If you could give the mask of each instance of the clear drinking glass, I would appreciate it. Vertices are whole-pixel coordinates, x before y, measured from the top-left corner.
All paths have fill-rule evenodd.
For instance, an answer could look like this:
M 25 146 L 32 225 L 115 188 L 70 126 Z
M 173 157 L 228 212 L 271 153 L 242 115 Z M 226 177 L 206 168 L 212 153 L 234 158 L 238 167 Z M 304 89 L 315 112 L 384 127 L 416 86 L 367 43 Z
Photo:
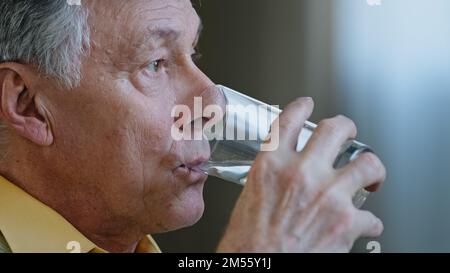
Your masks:
M 267 147 L 266 145 L 272 123 L 282 111 L 279 108 L 269 105 L 224 86 L 218 85 L 217 87 L 223 95 L 226 101 L 226 110 L 220 122 L 220 126 L 213 128 L 209 127 L 205 128 L 204 134 L 208 137 L 211 150 L 211 155 L 209 161 L 202 168 L 203 171 L 210 175 L 235 183 L 242 185 L 246 184 L 246 177 L 258 152 L 265 149 L 271 149 L 276 146 Z M 342 146 L 339 154 L 334 163 L 334 168 L 341 168 L 358 157 L 361 153 L 373 151 L 366 145 L 354 140 L 349 140 Z M 299 136 L 296 151 L 300 152 L 303 148 L 313 133 L 316 125 L 308 121 L 304 125 Z M 366 189 L 362 189 L 357 192 L 353 198 L 354 205 L 358 208 L 363 205 L 369 193 Z M 276 140 L 276 136 L 272 136 L 270 140 Z

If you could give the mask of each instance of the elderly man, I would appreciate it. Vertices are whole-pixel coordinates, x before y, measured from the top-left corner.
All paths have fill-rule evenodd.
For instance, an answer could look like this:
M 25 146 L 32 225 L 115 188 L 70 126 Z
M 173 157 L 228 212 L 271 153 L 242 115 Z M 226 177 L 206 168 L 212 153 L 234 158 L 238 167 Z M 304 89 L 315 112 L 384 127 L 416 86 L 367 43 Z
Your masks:
M 208 158 L 209 149 L 204 141 L 175 141 L 171 136 L 171 109 L 176 105 L 192 105 L 194 97 L 203 97 L 203 104 L 221 104 L 212 82 L 194 65 L 195 47 L 199 37 L 200 21 L 189 0 L 94 0 L 82 2 L 82 6 L 69 4 L 64 0 L 1 0 L 0 5 L 0 115 L 1 119 L 0 208 L 0 252 L 158 252 L 159 248 L 149 235 L 169 231 L 192 225 L 201 217 L 204 207 L 202 192 L 206 176 L 196 171 L 196 167 Z M 322 122 L 302 153 L 295 152 L 295 145 L 301 126 L 312 112 L 313 102 L 303 97 L 291 103 L 279 118 L 280 132 L 280 146 L 276 151 L 261 153 L 254 164 L 218 249 L 223 252 L 254 251 L 293 252 L 348 252 L 356 239 L 362 236 L 379 236 L 383 228 L 381 221 L 369 212 L 356 209 L 352 203 L 352 196 L 360 188 L 374 189 L 384 180 L 385 170 L 379 159 L 373 154 L 365 154 L 343 169 L 335 170 L 332 165 L 342 143 L 356 135 L 355 125 L 346 118 L 339 116 Z

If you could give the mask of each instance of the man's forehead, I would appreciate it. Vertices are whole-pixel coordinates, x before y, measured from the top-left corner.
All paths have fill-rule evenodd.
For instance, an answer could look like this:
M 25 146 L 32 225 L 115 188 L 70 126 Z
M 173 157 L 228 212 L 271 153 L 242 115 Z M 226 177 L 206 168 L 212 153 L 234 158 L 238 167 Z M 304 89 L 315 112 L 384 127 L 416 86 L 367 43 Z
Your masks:
M 194 10 L 190 0 L 117 0 L 87 0 L 87 6 L 91 14 L 98 15 L 108 15 L 113 18 L 119 18 L 127 15 L 131 13 L 138 14 L 151 11 L 155 17 L 160 16 L 166 13 L 173 13 L 177 11 L 181 12 L 185 11 Z
M 154 39 L 165 38 L 175 39 L 183 32 L 190 31 L 196 33 L 201 23 L 199 18 L 192 6 L 189 0 L 132 0 L 125 1 L 121 0 L 92 0 L 90 8 L 90 14 L 95 16 L 93 22 L 98 31 L 112 34 L 116 32 L 121 35 L 126 39 L 132 39 L 136 42 L 142 42 L 152 38 Z

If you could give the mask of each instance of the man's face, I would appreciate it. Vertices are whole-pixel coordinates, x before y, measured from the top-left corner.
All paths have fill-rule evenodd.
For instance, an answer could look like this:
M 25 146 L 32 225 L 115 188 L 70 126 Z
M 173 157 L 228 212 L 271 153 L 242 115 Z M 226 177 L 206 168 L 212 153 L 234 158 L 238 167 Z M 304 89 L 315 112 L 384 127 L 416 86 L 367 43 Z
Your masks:
M 121 1 L 97 0 L 87 2 L 90 14 L 89 21 L 91 29 L 91 49 L 89 57 L 84 60 L 81 86 L 71 91 L 49 90 L 49 109 L 55 141 L 52 148 L 54 159 L 52 170 L 59 177 L 65 178 L 62 183 L 73 183 L 70 197 L 88 203 L 92 209 L 103 210 L 107 218 L 132 223 L 142 228 L 142 233 L 152 233 L 170 230 L 193 224 L 201 217 L 204 207 L 202 193 L 206 175 L 192 169 L 209 158 L 209 147 L 207 141 L 174 141 L 171 136 L 171 127 L 174 121 L 170 112 L 175 105 L 193 105 L 194 96 L 203 97 L 203 104 L 216 104 L 213 83 L 197 68 L 192 59 L 199 34 L 200 21 L 189 0 L 143 0 Z

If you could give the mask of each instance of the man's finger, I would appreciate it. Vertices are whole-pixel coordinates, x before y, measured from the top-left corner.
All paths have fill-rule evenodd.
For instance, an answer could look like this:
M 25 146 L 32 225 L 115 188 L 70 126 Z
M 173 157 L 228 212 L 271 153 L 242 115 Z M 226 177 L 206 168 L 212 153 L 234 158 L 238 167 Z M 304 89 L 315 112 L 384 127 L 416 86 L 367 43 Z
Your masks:
M 343 116 L 337 116 L 333 118 L 324 120 L 319 123 L 314 133 L 303 149 L 302 153 L 306 158 L 310 158 L 313 160 L 325 160 L 329 161 L 333 164 L 343 144 L 348 140 L 356 137 L 357 132 L 355 124 L 349 119 Z
M 290 150 L 295 151 L 295 149 L 300 131 L 302 129 L 305 122 L 310 116 L 312 113 L 314 106 L 313 100 L 310 98 L 298 98 L 287 106 L 280 115 L 273 123 L 271 129 L 271 134 L 278 134 L 279 138 L 279 148 L 283 148 L 280 150 Z
M 380 159 L 376 155 L 372 153 L 366 152 L 368 153 L 363 153 L 356 159 L 340 170 L 340 178 L 344 187 L 353 194 L 359 190 L 363 188 L 370 190 L 376 190 L 381 183 L 385 180 L 386 176 L 386 170 Z
M 382 221 L 373 214 L 371 212 L 367 211 L 358 210 L 356 213 L 354 222 L 355 228 L 356 226 L 357 237 L 377 237 L 381 235 L 384 229 L 384 227 Z

